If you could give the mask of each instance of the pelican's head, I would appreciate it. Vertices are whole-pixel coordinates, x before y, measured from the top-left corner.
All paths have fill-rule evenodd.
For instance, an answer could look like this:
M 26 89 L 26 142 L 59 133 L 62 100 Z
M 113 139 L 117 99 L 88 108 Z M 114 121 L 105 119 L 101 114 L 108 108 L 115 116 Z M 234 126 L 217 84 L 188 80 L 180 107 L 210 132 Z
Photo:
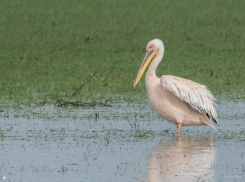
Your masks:
M 144 58 L 142 63 L 137 74 L 133 87 L 135 88 L 136 85 L 139 81 L 143 75 L 146 69 L 149 64 L 158 53 L 161 52 L 163 55 L 164 47 L 163 43 L 162 41 L 158 39 L 154 39 L 149 42 L 148 43 L 146 47 L 146 53 L 145 58 Z

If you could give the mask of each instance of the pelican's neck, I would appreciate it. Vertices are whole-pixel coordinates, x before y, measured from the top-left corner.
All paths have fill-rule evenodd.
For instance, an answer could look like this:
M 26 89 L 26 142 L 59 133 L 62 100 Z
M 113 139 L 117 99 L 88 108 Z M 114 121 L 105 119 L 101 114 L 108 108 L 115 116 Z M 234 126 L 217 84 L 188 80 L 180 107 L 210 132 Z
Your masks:
M 161 48 L 163 49 L 159 49 L 159 51 L 157 55 L 155 56 L 150 65 L 146 74 L 147 77 L 157 77 L 156 74 L 156 70 L 158 65 L 161 61 L 163 57 L 164 53 L 164 47 Z

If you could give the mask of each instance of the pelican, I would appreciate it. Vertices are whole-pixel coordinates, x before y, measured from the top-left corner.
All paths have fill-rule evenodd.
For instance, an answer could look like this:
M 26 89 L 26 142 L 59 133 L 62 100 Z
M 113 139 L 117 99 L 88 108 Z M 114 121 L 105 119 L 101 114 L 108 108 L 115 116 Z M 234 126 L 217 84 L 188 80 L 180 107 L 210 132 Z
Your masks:
M 205 86 L 187 79 L 181 78 L 176 76 L 168 75 L 164 75 L 160 77 L 160 78 L 156 76 L 156 70 L 158 65 L 161 61 L 163 57 L 164 53 L 164 45 L 162 41 L 158 39 L 154 39 L 149 42 L 146 47 L 146 54 L 140 67 L 135 80 L 133 87 L 135 87 L 141 78 L 145 71 L 148 65 L 150 65 L 146 74 L 145 81 L 147 92 L 148 97 L 150 104 L 159 116 L 171 122 L 177 126 L 177 135 L 181 132 L 181 126 L 202 125 L 207 125 L 215 129 L 214 125 L 212 123 L 213 120 L 218 125 L 218 116 L 215 109 L 215 99 L 209 90 Z

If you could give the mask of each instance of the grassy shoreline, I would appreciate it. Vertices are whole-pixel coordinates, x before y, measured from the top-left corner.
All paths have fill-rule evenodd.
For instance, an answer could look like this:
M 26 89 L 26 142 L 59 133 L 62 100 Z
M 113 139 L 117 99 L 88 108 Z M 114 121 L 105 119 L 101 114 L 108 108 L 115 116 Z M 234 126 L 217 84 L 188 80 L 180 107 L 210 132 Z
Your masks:
M 245 16 L 244 10 L 245 2 L 239 1 L 195 1 L 185 0 L 180 2 L 166 1 L 111 1 L 78 1 L 58 0 L 50 1 L 25 0 L 21 1 L 14 0 L 10 2 L 5 0 L 1 3 L 0 10 L 0 99 L 2 103 L 12 102 L 26 105 L 46 101 L 52 104 L 61 99 L 67 100 L 84 82 L 89 81 L 72 99 L 82 101 L 94 101 L 115 100 L 125 102 L 141 102 L 147 98 L 143 78 L 134 91 L 132 87 L 138 68 L 145 54 L 145 47 L 148 41 L 154 38 L 162 39 L 165 45 L 165 55 L 157 71 L 158 76 L 169 74 L 183 77 L 206 85 L 217 98 L 223 97 L 231 100 L 244 99 L 245 77 L 245 46 L 245 26 L 244 22 Z

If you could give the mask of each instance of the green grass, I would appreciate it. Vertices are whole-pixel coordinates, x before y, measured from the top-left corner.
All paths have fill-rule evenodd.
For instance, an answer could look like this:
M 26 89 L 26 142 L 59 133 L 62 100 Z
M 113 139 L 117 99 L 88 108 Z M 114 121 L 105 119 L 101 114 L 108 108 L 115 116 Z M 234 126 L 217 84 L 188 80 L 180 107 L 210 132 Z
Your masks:
M 170 74 L 190 79 L 206 85 L 217 96 L 224 96 L 231 99 L 244 98 L 245 76 L 244 70 L 245 56 L 245 15 L 244 11 L 245 1 L 213 0 L 204 1 L 198 0 L 169 1 L 111 0 L 102 1 L 98 0 L 75 0 L 71 1 L 65 0 L 24 0 L 20 1 L 14 0 L 2 0 L 0 5 L 0 98 L 1 102 L 33 103 L 46 100 L 52 103 L 59 99 L 67 99 L 86 80 L 90 80 L 73 99 L 78 100 L 103 100 L 107 99 L 131 101 L 141 101 L 146 99 L 146 93 L 143 78 L 134 91 L 132 86 L 140 64 L 145 54 L 145 47 L 148 41 L 155 38 L 162 39 L 165 45 L 165 56 L 157 71 L 157 75 Z M 94 77 L 89 76 L 95 73 Z

